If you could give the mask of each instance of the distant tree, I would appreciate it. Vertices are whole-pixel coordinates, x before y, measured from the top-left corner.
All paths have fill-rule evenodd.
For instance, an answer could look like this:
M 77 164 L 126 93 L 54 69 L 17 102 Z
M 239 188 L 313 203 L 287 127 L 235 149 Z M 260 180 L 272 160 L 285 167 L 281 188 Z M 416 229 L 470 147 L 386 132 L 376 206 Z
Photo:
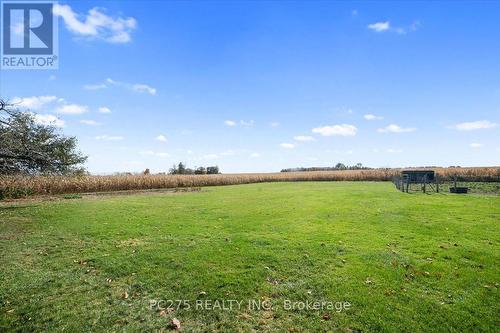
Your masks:
M 150 175 L 150 170 L 151 169 L 147 168 L 143 171 L 143 175 Z
M 340 170 L 346 170 L 346 166 L 342 163 L 338 163 L 335 165 L 335 169 Z
M 219 171 L 219 167 L 217 166 L 210 166 L 206 168 L 207 172 L 207 174 L 217 174 L 221 173 Z
M 87 158 L 77 150 L 77 139 L 73 137 L 68 137 L 61 135 L 56 127 L 51 124 L 47 125 L 38 123 L 33 113 L 22 112 L 0 99 L 0 174 L 24 173 L 29 174 L 58 174 L 81 173 L 85 172 L 83 165 Z
M 180 161 L 177 168 L 178 174 L 185 174 L 186 169 L 185 165 L 181 162 Z
M 172 167 L 172 168 L 169 169 L 169 174 L 178 174 L 177 166 L 175 163 Z
M 181 162 L 181 163 L 175 165 L 169 170 L 169 174 L 182 174 L 186 175 L 199 174 L 216 174 L 220 173 L 219 171 L 219 167 L 217 166 L 213 166 L 205 168 L 206 167 L 199 167 L 194 170 L 190 168 L 187 168 L 186 165 Z
M 197 167 L 199 168 L 196 168 L 194 173 L 199 175 L 202 174 L 207 174 L 207 172 L 206 168 L 202 167 Z

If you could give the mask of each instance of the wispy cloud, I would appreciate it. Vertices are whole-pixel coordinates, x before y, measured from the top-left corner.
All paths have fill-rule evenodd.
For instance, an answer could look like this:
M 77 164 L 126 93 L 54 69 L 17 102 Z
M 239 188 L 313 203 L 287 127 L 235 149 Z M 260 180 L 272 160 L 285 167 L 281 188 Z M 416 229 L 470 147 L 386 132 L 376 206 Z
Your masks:
M 377 131 L 381 133 L 397 133 L 412 132 L 416 130 L 416 128 L 404 128 L 396 124 L 391 124 L 383 128 L 379 128 Z
M 296 137 L 295 135 L 294 140 L 299 141 L 306 142 L 315 141 L 315 138 L 311 136 L 301 135 L 297 136 Z
M 94 120 L 80 120 L 80 123 L 85 125 L 92 126 L 100 126 L 103 124 Z
M 99 107 L 98 110 L 99 113 L 102 113 L 107 114 L 113 112 L 107 107 Z
M 481 121 L 467 122 L 460 123 L 449 127 L 450 128 L 455 129 L 461 131 L 469 131 L 476 130 L 493 128 L 498 126 L 498 124 L 491 122 L 487 120 L 479 120 Z
M 167 142 L 167 138 L 163 135 L 161 135 L 161 134 L 157 136 L 156 139 L 158 141 L 163 142 Z
M 253 126 L 255 122 L 253 121 L 255 120 L 247 120 L 249 121 L 244 120 L 240 120 L 240 124 L 243 126 L 245 126 L 249 127 Z
M 88 112 L 88 107 L 83 105 L 73 104 L 66 104 L 61 106 L 56 109 L 56 112 L 61 114 L 76 115 L 82 114 Z
M 95 90 L 104 89 L 108 88 L 112 86 L 121 87 L 135 92 L 142 93 L 146 93 L 152 95 L 156 95 L 157 89 L 149 85 L 141 83 L 131 83 L 119 81 L 114 80 L 108 77 L 104 82 L 93 84 L 87 84 L 83 86 L 84 89 L 89 90 Z
M 37 124 L 46 125 L 50 125 L 58 127 L 64 127 L 66 123 L 62 120 L 53 115 L 47 114 L 35 114 L 34 117 L 35 121 Z
M 76 14 L 69 5 L 63 5 L 55 4 L 53 10 L 54 15 L 62 17 L 65 24 L 69 31 L 78 36 L 90 39 L 96 39 L 103 40 L 110 43 L 127 43 L 131 41 L 131 33 L 137 26 L 137 21 L 131 17 L 113 17 L 105 14 L 105 9 L 96 7 L 89 10 L 87 14 Z
M 368 25 L 368 29 L 370 29 L 377 32 L 381 32 L 386 31 L 390 29 L 390 22 L 388 21 L 383 21 L 374 23 Z
M 208 154 L 204 155 L 200 158 L 207 160 L 213 160 L 218 158 L 219 156 L 216 154 Z
M 224 124 L 231 127 L 239 125 L 247 127 L 250 127 L 254 125 L 255 124 L 254 120 L 241 120 L 238 122 L 234 120 L 226 120 L 225 119 Z
M 258 153 L 255 152 L 249 155 L 251 156 L 249 157 L 254 158 L 259 158 L 261 155 Z
M 401 153 L 404 151 L 400 149 L 398 149 L 390 148 L 385 151 L 388 153 Z
M 133 85 L 132 86 L 132 90 L 142 93 L 148 93 L 151 95 L 155 95 L 156 93 L 156 88 L 154 88 L 145 84 L 135 84 Z
M 287 149 L 291 149 L 295 148 L 295 145 L 291 143 L 282 143 L 281 142 L 280 147 Z
M 235 151 L 231 149 L 224 151 L 219 154 L 222 156 L 232 156 L 236 154 L 236 151 Z
M 470 146 L 469 147 L 476 149 L 483 147 L 484 145 L 480 143 L 472 143 L 468 145 Z
M 414 21 L 413 23 L 406 27 L 398 27 L 394 28 L 394 31 L 399 34 L 407 34 L 407 33 L 416 31 L 419 27 L 420 26 L 420 22 L 418 21 Z
M 23 97 L 25 98 L 18 97 L 14 97 L 11 103 L 17 106 L 17 107 L 24 108 L 31 110 L 39 110 L 41 109 L 48 104 L 56 101 L 58 97 L 54 96 L 33 96 L 29 97 Z
M 331 125 L 314 128 L 312 130 L 313 133 L 319 134 L 323 136 L 355 136 L 357 132 L 357 128 L 353 125 L 345 124 L 342 124 L 338 125 Z
M 124 137 L 122 136 L 116 136 L 104 135 L 100 135 L 95 137 L 96 140 L 111 141 L 119 141 L 124 140 Z
M 393 32 L 401 35 L 416 31 L 419 27 L 421 23 L 417 20 L 416 20 L 411 23 L 411 24 L 407 26 L 393 27 L 390 22 L 391 21 L 381 21 L 373 23 L 368 25 L 367 28 L 378 33 L 385 32 Z
M 275 128 L 280 126 L 280 123 L 278 122 L 271 122 L 270 125 L 271 127 Z
M 100 84 L 89 84 L 82 86 L 87 90 L 97 90 L 107 88 L 107 85 L 103 83 L 98 83 Z
M 156 157 L 165 158 L 170 157 L 170 154 L 166 152 L 157 152 L 150 150 L 146 151 L 144 151 L 140 152 L 141 155 L 148 156 L 152 156 Z
M 381 116 L 377 116 L 372 114 L 366 114 L 363 116 L 365 120 L 381 120 L 385 118 Z

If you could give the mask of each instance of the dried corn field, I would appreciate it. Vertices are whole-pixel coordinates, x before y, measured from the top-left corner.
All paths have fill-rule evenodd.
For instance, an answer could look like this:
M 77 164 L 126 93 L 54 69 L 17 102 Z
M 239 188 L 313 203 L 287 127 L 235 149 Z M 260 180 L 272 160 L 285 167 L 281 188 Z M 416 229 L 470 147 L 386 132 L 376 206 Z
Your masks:
M 401 169 L 371 169 L 365 170 L 321 171 L 305 172 L 261 173 L 235 174 L 201 175 L 127 175 L 105 176 L 80 176 L 76 177 L 54 176 L 37 176 L 33 177 L 19 176 L 4 177 L 0 178 L 0 197 L 13 198 L 31 195 L 83 193 L 175 188 L 244 184 L 264 182 L 320 181 L 389 181 L 401 171 Z M 477 182 L 500 182 L 500 167 L 478 167 L 476 168 L 434 168 L 440 181 L 450 181 L 456 176 L 460 181 Z

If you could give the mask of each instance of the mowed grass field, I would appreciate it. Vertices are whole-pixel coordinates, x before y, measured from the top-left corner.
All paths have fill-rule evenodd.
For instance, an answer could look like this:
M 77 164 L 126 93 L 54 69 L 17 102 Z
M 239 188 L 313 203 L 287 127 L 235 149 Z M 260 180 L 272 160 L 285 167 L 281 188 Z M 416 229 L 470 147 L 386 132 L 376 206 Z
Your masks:
M 353 332 L 437 332 L 494 331 L 499 328 L 500 294 L 500 196 L 435 194 L 407 194 L 398 192 L 390 182 L 296 182 L 292 183 L 269 183 L 205 188 L 200 192 L 171 194 L 167 193 L 107 196 L 43 202 L 31 201 L 0 204 L 0 331 L 168 331 L 172 318 L 178 318 L 183 332 L 319 332 L 326 331 Z M 351 306 L 339 312 L 329 309 L 286 309 L 286 302 L 348 302 Z M 150 308 L 154 300 L 185 300 L 182 306 L 171 311 Z M 208 308 L 217 301 L 237 300 L 243 302 L 229 310 Z M 259 309 L 247 307 L 248 300 L 263 301 L 272 308 Z M 203 309 L 195 308 L 196 301 L 205 300 Z

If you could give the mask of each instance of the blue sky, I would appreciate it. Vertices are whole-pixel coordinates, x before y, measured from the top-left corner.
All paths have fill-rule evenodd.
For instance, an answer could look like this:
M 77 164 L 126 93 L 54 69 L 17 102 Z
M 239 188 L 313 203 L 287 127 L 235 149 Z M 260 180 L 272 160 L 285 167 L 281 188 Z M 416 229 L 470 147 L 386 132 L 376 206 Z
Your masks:
M 56 11 L 59 22 L 59 70 L 0 70 L 0 95 L 36 112 L 40 122 L 55 121 L 64 133 L 77 136 L 82 151 L 89 155 L 88 168 L 93 174 L 144 170 L 147 166 L 154 172 L 166 171 L 174 162 L 185 161 L 189 166 L 220 165 L 222 172 L 264 172 L 299 166 L 329 166 L 339 162 L 379 167 L 438 165 L 486 166 L 500 164 L 500 20 L 500 2 L 261 2 L 70 1 L 60 2 Z

